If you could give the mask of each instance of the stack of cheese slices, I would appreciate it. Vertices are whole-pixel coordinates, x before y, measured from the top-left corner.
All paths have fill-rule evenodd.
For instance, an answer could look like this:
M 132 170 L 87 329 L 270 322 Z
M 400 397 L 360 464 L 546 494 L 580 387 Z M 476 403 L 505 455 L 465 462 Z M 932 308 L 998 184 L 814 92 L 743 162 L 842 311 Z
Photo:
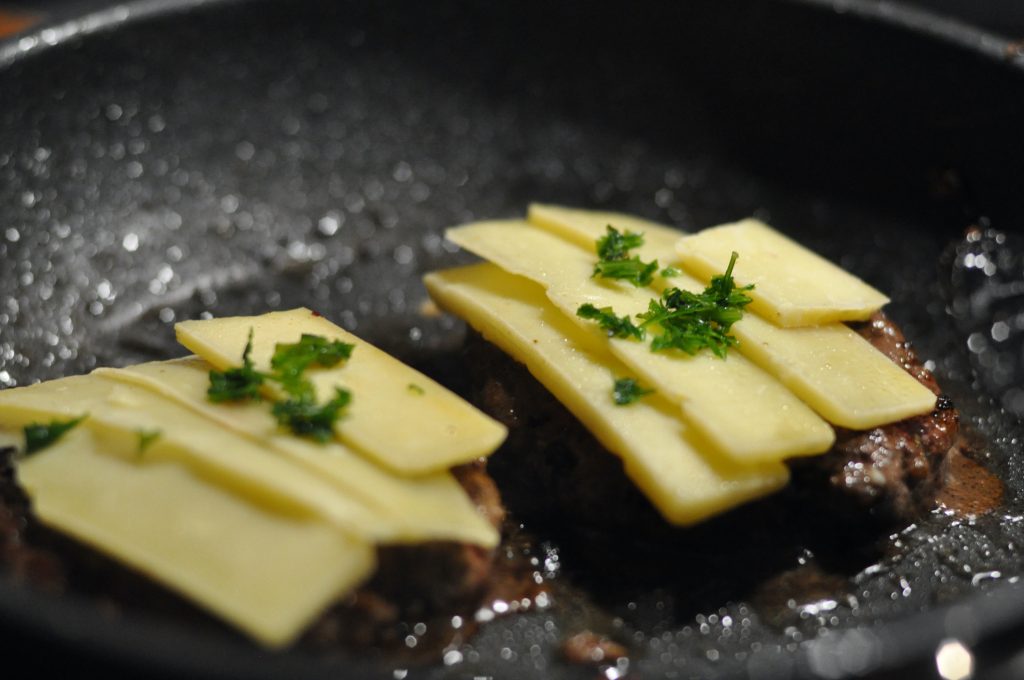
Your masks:
M 691 235 L 627 215 L 531 205 L 526 221 L 489 221 L 449 229 L 447 238 L 488 262 L 428 274 L 424 280 L 433 298 L 520 362 L 582 422 L 608 450 L 620 457 L 628 475 L 669 522 L 686 526 L 778 489 L 789 480 L 785 459 L 828 452 L 835 439 L 834 426 L 864 430 L 928 412 L 935 407 L 935 395 L 842 322 L 866 320 L 889 300 L 865 283 L 754 219 L 713 228 Z M 586 303 L 632 317 L 647 310 L 649 301 L 669 286 L 700 293 L 712 277 L 724 273 L 734 250 L 740 254 L 732 274 L 738 286 L 754 284 L 748 309 L 731 330 L 740 343 L 722 360 L 706 349 L 691 356 L 677 350 L 653 352 L 648 343 L 611 336 L 575 312 Z M 597 258 L 594 244 L 611 227 L 644 235 L 644 244 L 635 251 L 641 259 L 686 270 L 655 277 L 649 288 L 592 276 Z M 613 378 L 635 377 L 656 392 L 626 407 L 612 400 Z
M 435 382 L 305 308 L 260 316 L 185 322 L 177 325 L 178 340 L 198 356 L 133 366 L 0 391 L 0 428 L 10 435 L 31 424 L 87 416 L 53 445 L 19 460 L 16 473 L 41 521 L 114 557 L 175 590 L 269 646 L 287 645 L 329 604 L 364 581 L 374 570 L 376 545 L 444 540 L 494 547 L 500 538 L 448 470 L 492 453 L 505 438 L 505 429 Z M 335 438 L 324 445 L 281 430 L 267 402 L 211 403 L 207 398 L 210 370 L 239 366 L 251 330 L 254 341 L 251 357 L 256 369 L 267 371 L 277 343 L 295 343 L 305 333 L 355 345 L 351 358 L 333 368 L 310 369 L 308 376 L 321 400 L 341 386 L 352 393 L 352 403 L 335 428 Z

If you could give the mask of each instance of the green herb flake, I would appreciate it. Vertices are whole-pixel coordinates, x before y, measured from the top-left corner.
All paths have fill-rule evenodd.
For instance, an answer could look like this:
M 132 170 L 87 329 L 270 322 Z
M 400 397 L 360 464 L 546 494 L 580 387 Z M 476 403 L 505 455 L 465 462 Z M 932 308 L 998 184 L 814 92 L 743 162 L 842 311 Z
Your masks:
M 595 265 L 592 276 L 627 281 L 638 287 L 646 286 L 650 284 L 658 270 L 657 260 L 647 263 L 643 262 L 638 256 L 630 257 L 629 251 L 644 244 L 643 234 L 629 232 L 621 233 L 611 225 L 606 225 L 606 234 L 596 241 L 596 250 L 599 260 Z
M 269 380 L 278 383 L 287 395 L 287 399 L 274 401 L 272 412 L 280 425 L 298 435 L 324 443 L 332 437 L 334 424 L 350 401 L 352 394 L 340 388 L 336 389 L 334 398 L 322 404 L 317 404 L 314 386 L 303 374 L 310 366 L 332 367 L 349 358 L 355 346 L 341 341 L 330 341 L 322 336 L 303 334 L 299 342 L 277 345 L 271 361 L 273 373 L 262 373 L 255 370 L 251 357 L 254 331 L 250 329 L 248 340 L 243 355 L 243 366 L 225 371 L 211 371 L 208 397 L 213 402 L 234 401 L 248 399 L 259 400 L 261 386 Z M 145 448 L 140 432 L 140 453 Z
M 141 456 L 153 444 L 162 436 L 162 431 L 158 429 L 149 430 L 141 429 L 137 431 L 139 439 L 137 453 Z
M 253 329 L 250 328 L 248 339 L 242 356 L 243 366 L 222 371 L 211 370 L 209 374 L 210 384 L 207 391 L 208 399 L 214 403 L 233 401 L 253 400 L 258 401 L 260 397 L 260 389 L 264 382 L 266 376 L 255 370 L 251 357 L 253 345 Z
M 330 341 L 321 336 L 304 333 L 298 343 L 277 344 L 270 365 L 283 382 L 299 376 L 310 366 L 333 367 L 345 360 L 349 359 L 355 346 L 341 341 Z
M 652 282 L 655 274 L 658 270 L 658 264 L 657 260 L 645 264 L 638 256 L 629 259 L 605 261 L 601 260 L 595 264 L 593 276 L 626 281 L 637 287 L 647 286 Z
M 628 257 L 628 251 L 640 247 L 644 244 L 644 235 L 628 231 L 623 234 L 609 224 L 606 228 L 606 234 L 595 241 L 598 257 L 602 260 L 620 260 Z
M 641 321 L 640 328 L 656 327 L 658 331 L 652 331 L 651 350 L 658 351 L 669 349 L 677 349 L 692 355 L 705 348 L 709 348 L 716 356 L 724 359 L 729 348 L 738 344 L 738 340 L 729 333 L 733 324 L 742 318 L 743 310 L 752 300 L 745 292 L 754 289 L 753 285 L 737 288 L 731 274 L 739 254 L 733 252 L 726 273 L 714 277 L 702 293 L 696 294 L 676 288 L 666 289 L 658 300 L 651 300 L 647 312 L 637 315 Z
M 626 377 L 617 379 L 613 383 L 612 396 L 616 405 L 623 406 L 631 404 L 643 397 L 654 392 L 654 390 L 645 388 L 640 385 L 636 379 Z
M 678 268 L 669 266 L 662 269 L 658 274 L 663 278 L 671 278 L 679 276 L 682 272 Z
M 323 404 L 318 405 L 312 399 L 302 398 L 285 400 L 274 404 L 272 411 L 279 424 L 297 435 L 309 438 L 324 444 L 332 438 L 334 423 L 342 416 L 342 410 L 351 402 L 351 394 L 347 390 L 335 388 L 335 397 Z
M 596 322 L 611 337 L 627 338 L 631 337 L 640 340 L 644 340 L 645 332 L 642 328 L 638 327 L 626 316 L 617 317 L 611 307 L 598 308 L 590 303 L 585 303 L 578 308 L 576 314 L 581 318 Z
M 74 428 L 87 418 L 87 414 L 68 420 L 54 420 L 47 424 L 33 423 L 23 427 L 26 445 L 25 454 L 30 455 L 53 445 L 69 431 Z
M 424 395 L 425 391 L 423 387 L 414 383 L 409 383 L 407 386 L 408 391 L 414 394 L 419 395 Z

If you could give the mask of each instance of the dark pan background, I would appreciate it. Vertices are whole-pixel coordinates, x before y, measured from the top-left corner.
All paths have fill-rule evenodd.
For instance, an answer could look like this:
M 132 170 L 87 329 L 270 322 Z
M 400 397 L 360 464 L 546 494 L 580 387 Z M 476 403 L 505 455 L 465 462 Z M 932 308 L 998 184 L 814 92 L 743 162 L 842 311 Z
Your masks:
M 200 313 L 252 313 L 306 303 L 416 366 L 450 368 L 465 331 L 458 322 L 422 318 L 420 273 L 468 259 L 448 249 L 439 237 L 446 226 L 474 218 L 520 215 L 529 200 L 542 200 L 631 211 L 690 230 L 753 214 L 771 222 L 893 294 L 892 313 L 936 368 L 971 424 L 991 439 L 988 464 L 1008 482 L 1006 511 L 972 524 L 933 515 L 905 536 L 905 563 L 860 581 L 862 602 L 818 627 L 774 630 L 748 609 L 742 592 L 716 588 L 714 608 L 700 610 L 671 576 L 676 563 L 707 580 L 701 564 L 723 559 L 756 565 L 763 556 L 740 535 L 727 555 L 687 555 L 684 544 L 665 551 L 656 569 L 617 570 L 614 588 L 597 577 L 606 565 L 587 551 L 564 550 L 557 577 L 573 595 L 548 612 L 495 621 L 465 651 L 463 664 L 419 670 L 425 677 L 591 675 L 553 661 L 559 635 L 582 623 L 618 619 L 634 643 L 632 670 L 643 675 L 831 676 L 854 672 L 923 672 L 938 641 L 952 636 L 977 645 L 983 662 L 994 668 L 1014 646 L 1014 626 L 1024 621 L 1024 594 L 1001 583 L 1023 572 L 1015 546 L 1024 544 L 1018 522 L 1022 475 L 1016 418 L 999 410 L 997 393 L 977 392 L 963 329 L 945 314 L 943 254 L 981 215 L 1013 238 L 1023 238 L 1024 200 L 1020 131 L 1024 113 L 1024 60 L 999 39 L 917 15 L 881 22 L 868 4 L 844 3 L 840 13 L 818 3 L 703 0 L 620 4 L 454 1 L 415 3 L 363 1 L 185 3 L 170 13 L 151 2 L 46 30 L 0 48 L 0 387 L 175 354 L 171 324 Z M 0 578 L 5 650 L 53 668 L 288 677 L 391 673 L 385 662 L 267 656 L 226 635 L 201 636 L 130 611 L 124 619 L 101 617 L 87 601 L 50 598 Z M 725 614 L 747 622 L 739 633 L 724 632 Z M 80 39 L 67 34 L 102 23 L 110 26 Z M 821 550 L 843 545 L 842 535 L 821 537 Z M 627 564 L 631 556 L 610 550 L 604 559 Z M 972 573 L 1001 573 L 972 585 Z M 705 632 L 699 622 L 721 607 Z

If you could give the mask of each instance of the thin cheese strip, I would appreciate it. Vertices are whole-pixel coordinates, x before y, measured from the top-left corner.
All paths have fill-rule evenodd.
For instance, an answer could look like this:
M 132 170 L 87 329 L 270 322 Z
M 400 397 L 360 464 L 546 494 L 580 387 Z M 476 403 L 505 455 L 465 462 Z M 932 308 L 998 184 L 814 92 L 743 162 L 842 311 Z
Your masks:
M 676 248 L 685 267 L 704 281 L 724 271 L 733 251 L 741 253 L 741 263 L 733 273 L 738 285 L 756 284 L 750 308 L 765 319 L 784 327 L 809 326 L 831 322 L 865 320 L 890 301 L 887 297 L 856 277 L 759 221 L 749 219 L 736 223 L 710 228 L 681 239 Z
M 780 328 L 748 312 L 733 328 L 733 334 L 740 340 L 739 351 L 775 377 L 831 423 L 853 429 L 868 429 L 928 412 L 934 408 L 936 399 L 934 394 L 854 331 L 839 322 L 803 328 Z M 550 209 L 542 226 L 561 235 L 572 235 L 575 243 L 588 243 L 588 249 L 593 250 L 595 240 L 604 234 L 602 225 L 607 213 L 596 212 L 587 220 L 588 211 L 557 209 Z M 645 262 L 656 258 L 663 266 L 677 260 L 676 245 L 681 233 L 655 224 L 658 228 L 645 231 L 645 243 L 636 251 Z M 670 285 L 697 292 L 705 286 L 686 275 L 654 282 L 657 289 Z M 741 249 L 736 271 L 744 270 L 747 263 L 747 251 Z M 640 225 L 633 224 L 627 228 L 640 232 Z M 562 216 L 567 211 L 572 219 Z
M 607 227 L 611 226 L 623 233 L 627 231 L 644 234 L 646 244 L 668 244 L 673 247 L 683 233 L 670 227 L 630 215 L 621 213 L 586 210 L 534 203 L 529 206 L 527 220 L 534 225 L 556 234 L 588 250 L 593 250 L 595 241 L 607 234 Z
M 679 404 L 688 423 L 723 453 L 740 462 L 771 461 L 826 451 L 835 439 L 830 427 L 775 379 L 735 352 L 724 361 L 705 350 L 692 357 L 680 352 L 652 352 L 646 343 L 614 338 L 610 342 L 611 352 L 668 399 Z M 645 310 L 653 292 L 617 282 L 600 281 L 591 278 L 594 257 L 584 250 L 523 221 L 482 222 L 448 230 L 447 235 L 453 242 L 509 271 L 541 284 L 556 307 L 582 326 L 598 334 L 597 326 L 575 316 L 579 305 L 589 302 L 598 307 L 611 306 L 617 315 L 634 315 Z
M 32 500 L 33 510 L 43 523 L 62 531 L 135 568 L 229 622 L 266 645 L 276 648 L 288 644 L 329 604 L 358 585 L 374 568 L 374 548 L 324 523 L 279 515 L 247 502 L 190 474 L 185 468 L 172 464 L 139 465 L 99 453 L 89 430 L 80 426 L 50 447 L 18 463 L 18 479 Z
M 389 543 L 447 540 L 490 547 L 497 545 L 499 538 L 497 530 L 478 513 L 464 490 L 449 472 L 440 472 L 413 478 L 396 476 L 363 459 L 338 442 L 315 443 L 281 432 L 266 403 L 211 403 L 206 397 L 210 365 L 195 356 L 171 361 L 146 363 L 122 369 L 99 369 L 93 373 L 115 380 L 137 384 L 179 404 L 240 435 L 261 443 L 316 473 L 320 478 L 334 485 L 339 493 L 364 506 L 372 517 L 366 529 L 380 541 Z
M 382 465 L 400 474 L 419 475 L 436 472 L 489 455 L 500 445 L 507 433 L 504 427 L 434 381 L 306 308 L 251 317 L 239 317 L 183 322 L 176 325 L 178 340 L 186 347 L 219 369 L 240 365 L 250 329 L 255 333 L 252 359 L 259 370 L 269 371 L 271 357 L 277 344 L 298 342 L 302 334 L 312 334 L 356 345 L 351 359 L 334 368 L 310 369 L 308 375 L 321 400 L 328 398 L 339 385 L 351 390 L 352 401 L 336 428 L 336 435 L 343 442 Z
M 544 296 L 543 289 L 529 280 L 512 275 L 489 263 L 429 274 L 424 279 L 430 293 L 441 306 L 461 316 L 486 337 L 529 368 L 532 374 L 580 419 L 610 451 L 621 457 L 627 474 L 668 520 L 678 524 L 691 524 L 775 490 L 784 485 L 789 476 L 786 467 L 778 463 L 743 466 L 703 452 L 676 416 L 675 407 L 653 394 L 627 407 L 615 406 L 610 395 L 614 377 L 626 375 L 626 368 L 588 334 L 569 321 Z
M 192 469 L 195 473 L 228 490 L 283 513 L 319 517 L 359 535 L 374 526 L 374 515 L 364 506 L 338 493 L 336 488 L 312 472 L 251 441 L 221 427 L 186 408 L 137 386 L 119 383 L 97 375 L 69 377 L 25 387 L 0 391 L 0 428 L 15 429 L 32 422 L 48 422 L 56 418 L 71 418 L 83 414 L 90 415 L 82 425 L 93 431 L 109 454 L 136 461 L 175 460 Z M 159 434 L 144 451 L 140 451 L 140 436 L 146 432 Z
M 874 347 L 865 339 L 843 324 L 828 324 L 816 327 L 782 329 L 751 314 L 733 326 L 733 332 L 740 341 L 743 353 L 776 377 L 831 423 L 851 429 L 865 430 L 929 412 L 935 408 L 936 395 Z

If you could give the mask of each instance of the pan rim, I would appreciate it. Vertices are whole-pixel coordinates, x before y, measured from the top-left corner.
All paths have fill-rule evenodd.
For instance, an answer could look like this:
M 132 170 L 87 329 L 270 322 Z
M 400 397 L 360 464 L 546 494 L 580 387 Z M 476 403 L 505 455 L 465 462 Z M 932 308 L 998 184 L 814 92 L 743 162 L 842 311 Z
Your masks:
M 879 0 L 772 0 L 782 3 L 807 7 L 813 10 L 851 16 L 923 36 L 961 49 L 1015 70 L 1024 71 L 1024 54 L 1017 41 L 959 19 L 925 9 Z M 246 0 L 127 0 L 114 4 L 103 1 L 79 0 L 56 12 L 24 31 L 0 40 L 0 71 L 32 55 L 76 39 L 150 17 L 190 10 L 208 5 L 223 5 Z
M 165 629 L 156 621 L 140 615 L 111 625 L 88 627 L 89 611 L 83 611 L 83 603 L 77 597 L 51 597 L 4 576 L 0 580 L 0 623 L 23 625 L 34 632 L 79 648 L 136 664 L 157 662 L 163 672 L 226 676 L 244 672 L 265 678 L 294 666 L 309 673 L 304 655 L 286 661 L 280 666 L 266 661 L 273 656 L 257 648 L 233 648 L 220 668 L 210 668 L 208 654 L 183 655 L 178 645 L 205 642 L 194 634 L 179 634 L 157 646 L 137 647 L 134 642 Z M 819 677 L 820 665 L 813 660 L 841 647 L 843 636 L 856 630 L 879 633 L 880 656 L 876 666 L 865 671 L 878 671 L 929 656 L 943 639 L 956 638 L 969 645 L 1024 623 L 1024 586 L 1006 583 L 956 602 L 901 618 L 833 633 L 809 642 L 782 676 Z M 0 71 L 54 48 L 81 38 L 143 20 L 211 6 L 223 6 L 244 0 L 131 0 L 98 9 L 96 3 L 77 2 L 26 31 L 0 41 Z M 930 11 L 874 0 L 774 0 L 823 12 L 843 14 L 919 35 L 991 61 L 1002 67 L 1024 72 L 1024 53 L 1010 54 L 1015 42 L 997 34 Z M 75 628 L 64 625 L 69 615 L 76 619 Z M 359 673 L 358 660 L 352 659 L 352 669 Z M 123 638 L 111 632 L 119 630 L 129 634 Z M 222 642 L 211 644 L 223 653 Z M 325 672 L 337 669 L 325 666 Z

